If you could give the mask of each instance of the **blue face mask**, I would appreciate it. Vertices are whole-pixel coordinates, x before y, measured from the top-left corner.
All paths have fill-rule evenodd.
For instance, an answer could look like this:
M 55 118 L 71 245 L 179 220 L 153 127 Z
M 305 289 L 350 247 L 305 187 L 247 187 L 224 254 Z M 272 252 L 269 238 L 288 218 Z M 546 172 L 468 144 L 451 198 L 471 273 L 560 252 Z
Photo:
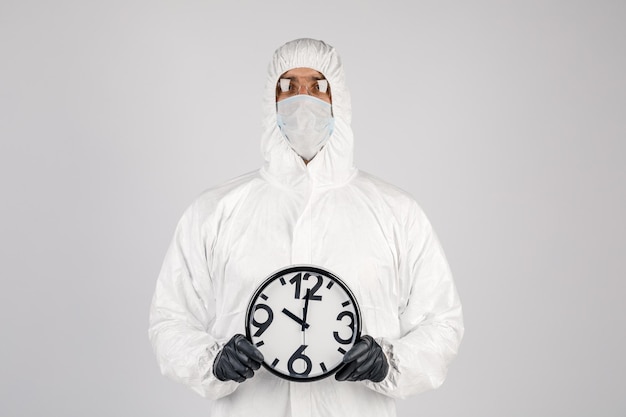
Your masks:
M 307 161 L 311 160 L 323 147 L 331 136 L 334 126 L 334 121 L 331 104 L 309 95 L 301 94 L 277 102 L 277 118 L 278 126 L 292 148 L 295 152 Z

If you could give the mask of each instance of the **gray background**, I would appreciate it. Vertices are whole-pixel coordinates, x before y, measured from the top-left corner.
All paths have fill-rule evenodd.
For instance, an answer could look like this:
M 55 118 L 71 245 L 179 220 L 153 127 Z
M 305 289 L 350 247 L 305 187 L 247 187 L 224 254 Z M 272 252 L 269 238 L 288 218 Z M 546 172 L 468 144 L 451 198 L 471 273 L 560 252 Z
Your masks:
M 434 1 L 430 2 L 282 1 L 30 1 L 0 1 L 0 137 L 2 318 L 0 416 L 206 416 L 207 401 L 160 375 L 147 338 L 149 304 L 163 256 L 181 212 L 202 190 L 259 167 L 260 98 L 267 64 L 276 46 L 297 37 L 322 38 L 336 47 L 343 57 L 353 100 L 357 166 L 409 191 L 429 215 L 447 252 L 465 308 L 466 336 L 443 388 L 398 403 L 400 416 L 626 416 L 625 304 L 626 194 L 626 3 L 622 1 Z

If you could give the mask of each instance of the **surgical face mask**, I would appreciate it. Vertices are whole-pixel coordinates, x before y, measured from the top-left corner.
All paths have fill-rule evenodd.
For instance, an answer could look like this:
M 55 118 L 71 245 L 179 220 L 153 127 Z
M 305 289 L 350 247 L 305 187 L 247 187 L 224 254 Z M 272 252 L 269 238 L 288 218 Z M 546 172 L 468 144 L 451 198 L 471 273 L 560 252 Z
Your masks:
M 281 131 L 294 151 L 303 158 L 308 161 L 312 159 L 322 148 L 326 143 L 332 133 L 334 126 L 334 121 L 331 111 L 331 104 L 314 97 L 305 94 L 301 94 L 277 102 L 277 117 L 278 125 Z

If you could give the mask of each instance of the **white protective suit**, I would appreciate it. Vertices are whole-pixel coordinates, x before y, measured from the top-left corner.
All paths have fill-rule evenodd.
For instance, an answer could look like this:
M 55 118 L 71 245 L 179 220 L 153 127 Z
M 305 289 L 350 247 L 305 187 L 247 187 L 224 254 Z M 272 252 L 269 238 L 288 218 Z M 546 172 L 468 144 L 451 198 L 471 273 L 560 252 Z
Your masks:
M 449 363 L 456 355 L 463 332 L 461 306 L 447 261 L 429 221 L 414 200 L 404 192 L 353 167 L 353 139 L 350 102 L 341 62 L 334 48 L 320 41 L 302 38 L 279 47 L 270 63 L 263 103 L 262 150 L 265 162 L 261 169 L 204 192 L 183 214 L 159 275 L 151 309 L 149 334 L 162 372 L 212 400 L 210 416 L 272 416 L 395 416 L 395 400 L 439 386 L 444 381 Z M 212 374 L 212 365 L 218 351 L 236 333 L 245 333 L 245 312 L 250 297 L 259 284 L 274 271 L 292 264 L 315 264 L 334 272 L 351 287 L 362 310 L 363 334 L 373 336 L 383 348 L 391 368 L 383 382 L 337 382 L 333 376 L 313 383 L 288 382 L 261 368 L 254 377 L 242 383 L 220 381 Z M 275 94 L 278 77 L 289 69 L 306 66 L 325 74 L 331 88 L 335 128 L 327 144 L 307 166 L 291 148 L 277 126 Z

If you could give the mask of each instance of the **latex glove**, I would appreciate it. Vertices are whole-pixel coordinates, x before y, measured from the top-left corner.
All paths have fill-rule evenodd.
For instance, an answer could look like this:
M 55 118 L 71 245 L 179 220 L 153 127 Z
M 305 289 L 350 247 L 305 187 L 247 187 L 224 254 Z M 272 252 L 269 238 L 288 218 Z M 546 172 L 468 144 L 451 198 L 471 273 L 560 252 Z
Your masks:
M 370 380 L 374 382 L 380 382 L 386 377 L 389 367 L 387 359 L 380 345 L 370 336 L 363 336 L 344 356 L 343 361 L 345 365 L 336 373 L 335 378 L 339 381 L 353 381 Z
M 213 373 L 219 380 L 224 381 L 232 380 L 240 383 L 253 376 L 255 370 L 259 369 L 264 358 L 261 352 L 253 345 L 241 334 L 237 334 L 232 337 L 218 354 L 213 364 Z

